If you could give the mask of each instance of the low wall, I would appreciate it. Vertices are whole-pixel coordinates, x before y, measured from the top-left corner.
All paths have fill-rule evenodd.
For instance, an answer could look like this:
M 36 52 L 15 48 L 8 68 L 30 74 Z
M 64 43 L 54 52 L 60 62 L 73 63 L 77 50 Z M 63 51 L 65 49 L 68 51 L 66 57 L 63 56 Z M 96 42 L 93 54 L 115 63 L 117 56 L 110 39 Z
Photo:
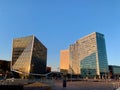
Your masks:
M 23 90 L 23 87 L 25 86 L 21 85 L 0 85 L 0 90 Z

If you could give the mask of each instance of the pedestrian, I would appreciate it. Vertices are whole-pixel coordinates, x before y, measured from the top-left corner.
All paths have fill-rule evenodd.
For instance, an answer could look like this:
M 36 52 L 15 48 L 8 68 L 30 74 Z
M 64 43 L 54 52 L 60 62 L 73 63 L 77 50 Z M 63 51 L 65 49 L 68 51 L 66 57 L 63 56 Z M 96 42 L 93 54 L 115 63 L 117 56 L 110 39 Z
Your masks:
M 63 79 L 63 88 L 67 87 L 66 86 L 66 76 L 64 76 Z

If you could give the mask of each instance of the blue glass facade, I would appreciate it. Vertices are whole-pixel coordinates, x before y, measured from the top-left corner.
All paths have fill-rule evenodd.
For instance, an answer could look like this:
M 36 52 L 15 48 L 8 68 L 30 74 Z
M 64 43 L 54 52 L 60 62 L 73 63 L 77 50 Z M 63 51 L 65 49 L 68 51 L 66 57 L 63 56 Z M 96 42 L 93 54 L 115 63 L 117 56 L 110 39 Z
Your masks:
M 94 53 L 86 57 L 82 60 L 81 61 L 80 63 L 81 67 L 81 75 L 84 76 L 88 76 L 89 74 L 89 76 L 93 75 L 91 76 L 96 75 L 96 53 Z
M 96 35 L 97 45 L 98 59 L 99 66 L 100 70 L 100 74 L 103 74 L 108 73 L 108 65 L 107 58 L 106 49 L 105 45 L 106 47 L 105 42 L 104 35 L 102 34 L 97 33 Z

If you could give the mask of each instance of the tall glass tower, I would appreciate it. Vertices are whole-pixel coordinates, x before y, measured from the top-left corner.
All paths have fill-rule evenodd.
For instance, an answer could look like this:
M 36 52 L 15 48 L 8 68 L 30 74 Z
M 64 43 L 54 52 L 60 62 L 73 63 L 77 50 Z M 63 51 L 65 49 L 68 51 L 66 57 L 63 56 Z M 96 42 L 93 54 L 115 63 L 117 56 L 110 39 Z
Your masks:
M 12 63 L 11 67 L 12 65 L 11 69 L 14 71 L 15 71 L 28 74 L 32 73 L 33 74 L 42 74 L 46 72 L 46 68 L 47 56 L 47 49 L 36 37 L 32 35 L 32 36 L 23 37 L 21 38 L 17 38 L 13 40 L 13 44 L 12 47 L 13 45 L 12 54 Z
M 82 38 L 76 42 L 78 45 L 78 58 L 80 62 L 80 67 L 81 75 L 85 76 L 86 75 L 90 75 L 92 76 L 97 75 L 101 76 L 99 75 L 104 75 L 108 73 L 108 63 L 107 59 L 106 48 L 104 36 L 103 34 L 96 32 L 93 33 L 88 35 Z

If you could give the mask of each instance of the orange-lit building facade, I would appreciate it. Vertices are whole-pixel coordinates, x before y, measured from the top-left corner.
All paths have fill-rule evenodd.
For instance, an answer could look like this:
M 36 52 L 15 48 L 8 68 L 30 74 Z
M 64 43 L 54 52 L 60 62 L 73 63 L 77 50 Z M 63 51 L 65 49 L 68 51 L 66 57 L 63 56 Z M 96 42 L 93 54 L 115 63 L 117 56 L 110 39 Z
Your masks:
M 78 56 L 79 56 L 78 53 L 79 52 L 78 49 L 78 43 L 74 44 L 72 44 L 69 46 L 69 50 L 70 54 L 69 53 L 70 57 L 70 70 L 71 74 L 77 75 L 80 74 L 80 62 Z
M 60 71 L 63 72 L 69 73 L 70 64 L 69 57 L 69 50 L 61 50 L 60 53 Z
M 61 50 L 60 55 L 60 72 L 71 74 L 77 75 L 80 74 L 80 69 L 79 65 L 80 63 L 76 56 L 77 54 L 76 55 L 77 51 L 76 50 L 78 49 L 75 48 L 75 44 L 72 45 L 71 44 L 68 50 Z

